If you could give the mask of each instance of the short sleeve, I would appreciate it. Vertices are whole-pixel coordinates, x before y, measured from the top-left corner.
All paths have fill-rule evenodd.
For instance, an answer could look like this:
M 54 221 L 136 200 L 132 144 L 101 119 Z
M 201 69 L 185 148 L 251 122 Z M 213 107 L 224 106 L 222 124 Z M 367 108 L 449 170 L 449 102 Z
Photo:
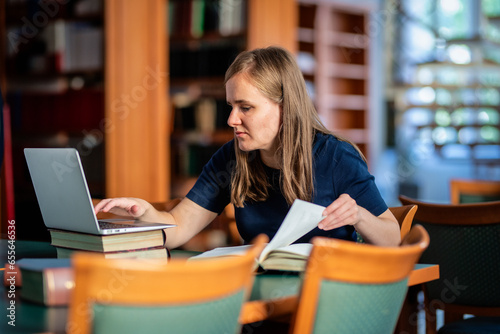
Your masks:
M 362 158 L 357 150 L 349 143 L 340 141 L 336 149 L 334 156 L 334 164 L 333 174 L 335 191 L 339 196 L 344 193 L 349 194 L 356 202 L 360 206 L 366 209 L 374 215 L 378 216 L 387 210 L 388 208 L 385 202 L 382 198 L 375 182 L 374 176 L 370 174 L 366 163 Z
M 236 164 L 234 149 L 234 141 L 230 141 L 224 145 L 215 153 L 204 167 L 194 186 L 189 192 L 186 197 L 190 199 L 199 205 L 210 211 L 220 214 L 230 201 L 230 190 L 231 174 Z

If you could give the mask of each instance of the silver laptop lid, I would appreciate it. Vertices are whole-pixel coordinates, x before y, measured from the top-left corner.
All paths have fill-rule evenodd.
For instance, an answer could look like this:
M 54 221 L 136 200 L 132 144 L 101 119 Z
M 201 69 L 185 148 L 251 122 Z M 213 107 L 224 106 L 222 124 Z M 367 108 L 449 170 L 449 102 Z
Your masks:
M 77 150 L 72 148 L 30 148 L 24 150 L 28 166 L 44 222 L 47 228 L 57 229 L 94 234 L 111 234 L 143 231 L 169 228 L 177 225 L 168 224 L 141 222 L 128 219 L 113 219 L 101 221 L 108 223 L 106 228 L 100 228 L 93 208 L 91 196 L 89 191 L 79 155 Z
M 44 222 L 46 227 L 93 234 L 100 234 L 90 195 L 78 152 L 73 148 L 30 148 L 24 150 L 31 177 Z

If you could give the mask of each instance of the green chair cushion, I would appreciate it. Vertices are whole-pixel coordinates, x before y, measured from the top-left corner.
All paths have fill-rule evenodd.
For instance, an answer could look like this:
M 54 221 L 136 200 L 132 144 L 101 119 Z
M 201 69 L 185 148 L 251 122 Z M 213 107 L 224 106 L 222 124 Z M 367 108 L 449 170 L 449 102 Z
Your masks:
M 313 333 L 362 333 L 383 334 L 392 333 L 396 325 L 407 290 L 407 279 L 398 282 L 387 284 L 352 284 L 343 282 L 327 281 L 321 282 L 320 295 L 318 303 L 314 329 Z
M 500 200 L 500 196 L 498 195 L 479 195 L 465 194 L 461 194 L 459 198 L 459 202 L 464 204 L 471 203 L 489 202 L 494 201 L 498 201 Z
M 200 303 L 162 306 L 134 306 L 93 304 L 94 317 L 93 324 L 93 333 L 99 334 L 118 333 L 122 334 L 129 333 L 176 333 L 191 334 L 205 333 L 209 334 L 236 333 L 239 329 L 238 319 L 244 299 L 244 290 L 224 298 Z

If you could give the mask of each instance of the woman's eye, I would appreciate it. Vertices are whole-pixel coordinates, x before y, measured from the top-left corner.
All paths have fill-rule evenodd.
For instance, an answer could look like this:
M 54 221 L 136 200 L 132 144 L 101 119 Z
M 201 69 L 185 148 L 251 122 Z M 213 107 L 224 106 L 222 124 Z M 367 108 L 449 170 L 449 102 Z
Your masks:
M 250 107 L 241 107 L 240 109 L 244 112 L 246 112 L 250 110 L 252 108 Z

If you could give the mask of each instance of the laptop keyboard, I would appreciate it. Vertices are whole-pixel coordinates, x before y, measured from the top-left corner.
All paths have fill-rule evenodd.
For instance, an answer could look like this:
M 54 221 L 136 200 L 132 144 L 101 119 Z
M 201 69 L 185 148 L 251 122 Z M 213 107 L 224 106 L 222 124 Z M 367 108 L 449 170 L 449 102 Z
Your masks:
M 111 223 L 109 222 L 98 221 L 100 229 L 108 229 L 125 228 L 129 228 L 134 226 L 130 224 Z

